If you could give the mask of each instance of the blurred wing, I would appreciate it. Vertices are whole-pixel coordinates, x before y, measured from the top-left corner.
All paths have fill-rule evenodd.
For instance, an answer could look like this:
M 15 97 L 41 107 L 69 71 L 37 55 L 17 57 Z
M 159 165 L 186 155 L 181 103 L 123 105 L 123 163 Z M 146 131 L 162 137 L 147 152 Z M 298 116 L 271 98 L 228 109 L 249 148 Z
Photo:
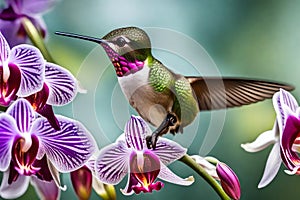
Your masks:
M 200 110 L 214 110 L 239 106 L 246 105 L 260 101 L 265 99 L 272 98 L 273 94 L 277 92 L 281 88 L 289 91 L 294 89 L 294 87 L 289 85 L 274 82 L 258 80 L 250 80 L 238 78 L 219 78 L 211 77 L 207 78 L 199 77 L 186 77 L 189 81 L 198 99 L 199 106 Z

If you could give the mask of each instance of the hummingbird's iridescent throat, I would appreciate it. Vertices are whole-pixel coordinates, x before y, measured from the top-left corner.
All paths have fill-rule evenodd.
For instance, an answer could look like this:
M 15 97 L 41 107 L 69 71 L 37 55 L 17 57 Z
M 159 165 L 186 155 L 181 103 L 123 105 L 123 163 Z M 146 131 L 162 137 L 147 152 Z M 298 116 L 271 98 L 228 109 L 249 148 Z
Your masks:
M 132 61 L 127 60 L 125 57 L 120 55 L 112 49 L 109 45 L 105 43 L 101 43 L 102 48 L 103 47 L 111 61 L 114 66 L 116 73 L 118 77 L 127 76 L 127 75 L 135 73 L 143 68 L 144 64 L 144 62 L 136 60 Z
M 116 73 L 118 77 L 129 76 L 127 75 L 133 74 L 139 71 L 143 68 L 144 64 L 144 62 L 136 59 L 130 60 L 126 59 L 126 57 L 122 55 L 121 55 L 114 50 L 114 47 L 117 46 L 118 48 L 123 47 L 126 43 L 125 39 L 121 37 L 114 41 L 110 41 L 105 39 L 101 39 L 93 37 L 76 34 L 63 32 L 54 32 L 58 35 L 59 35 L 76 38 L 90 41 L 95 42 L 101 45 L 104 49 L 109 58 L 114 66 Z M 131 52 L 126 52 L 129 53 Z

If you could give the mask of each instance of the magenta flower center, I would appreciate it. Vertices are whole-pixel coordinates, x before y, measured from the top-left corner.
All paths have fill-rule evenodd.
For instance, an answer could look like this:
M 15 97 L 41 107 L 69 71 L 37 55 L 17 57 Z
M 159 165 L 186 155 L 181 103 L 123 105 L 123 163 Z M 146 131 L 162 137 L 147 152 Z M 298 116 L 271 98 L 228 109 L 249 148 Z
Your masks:
M 20 86 L 21 80 L 21 75 L 20 71 L 17 66 L 12 63 L 9 63 L 8 66 L 9 74 L 7 79 L 6 75 L 7 76 L 4 71 L 4 67 L 2 66 L 0 66 L 0 105 L 4 106 L 8 106 L 12 100 L 13 100 L 16 98 L 16 94 L 18 91 Z
M 163 186 L 162 182 L 158 182 L 154 183 L 154 182 L 158 175 L 160 171 L 160 162 L 158 157 L 150 151 L 146 150 L 143 154 L 141 152 L 141 154 L 134 152 L 131 154 L 130 161 L 130 176 L 135 179 L 138 183 L 137 185 L 133 185 L 132 188 L 135 193 L 145 192 L 151 192 L 154 190 L 160 190 Z
M 49 96 L 49 89 L 48 87 L 44 82 L 43 87 L 39 92 L 38 92 L 27 97 L 26 98 L 30 103 L 35 111 L 39 111 L 45 106 Z
M 39 143 L 38 139 L 34 136 L 31 137 L 32 143 L 29 149 L 25 152 L 22 150 L 25 143 L 25 139 L 23 138 L 19 138 L 14 142 L 12 152 L 13 157 L 12 160 L 14 167 L 14 168 L 19 174 L 24 175 L 30 176 L 30 175 L 35 174 L 42 168 L 38 167 L 35 167 L 34 164 L 36 160 L 36 156 L 38 151 Z

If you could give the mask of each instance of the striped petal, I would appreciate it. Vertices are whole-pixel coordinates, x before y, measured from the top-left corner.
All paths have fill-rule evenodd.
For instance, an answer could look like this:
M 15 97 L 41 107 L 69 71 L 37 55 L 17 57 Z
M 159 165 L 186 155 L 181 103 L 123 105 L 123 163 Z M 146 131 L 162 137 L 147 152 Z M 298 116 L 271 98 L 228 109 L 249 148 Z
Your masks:
M 6 40 L 2 34 L 0 30 L 0 65 L 4 65 L 3 64 L 7 59 L 9 55 L 10 49 L 10 48 Z
M 129 171 L 129 157 L 131 152 L 127 147 L 125 142 L 123 141 L 119 141 L 119 142 L 109 145 L 104 148 L 100 150 L 100 153 L 96 161 L 95 165 L 96 177 L 101 181 L 104 183 L 109 184 L 118 184 L 124 177 Z
M 29 132 L 33 122 L 35 118 L 33 109 L 32 108 L 29 102 L 24 99 L 19 99 L 13 103 L 7 110 L 7 113 L 12 116 L 15 120 L 18 128 L 22 133 L 27 133 Z
M 274 94 L 273 99 L 273 103 L 275 111 L 276 111 L 277 117 L 280 133 L 282 133 L 283 132 L 283 128 L 285 125 L 287 118 L 290 114 L 295 113 L 297 112 L 298 104 L 294 97 L 288 92 L 282 89 L 280 89 L 280 91 Z
M 283 104 L 280 97 L 280 92 L 278 92 L 274 94 L 272 100 L 273 100 L 273 104 L 276 114 L 276 116 L 278 124 L 279 132 L 282 133 L 284 125 L 285 125 L 286 117 L 286 116 Z
M 67 70 L 57 65 L 50 63 L 46 63 L 45 70 L 45 81 L 50 91 L 49 97 L 47 101 L 48 104 L 53 105 L 64 105 L 70 102 L 75 98 L 77 91 L 77 86 L 75 77 Z
M 187 151 L 187 150 L 178 144 L 177 143 L 165 138 L 160 137 L 157 142 L 156 147 L 152 152 L 156 154 L 160 159 L 163 164 L 167 165 L 181 158 Z
M 298 104 L 295 98 L 287 91 L 283 89 L 280 89 L 280 96 L 282 103 L 283 103 L 291 109 L 291 111 L 293 111 L 295 113 L 298 107 Z
M 16 64 L 20 69 L 22 78 L 21 79 L 21 85 L 19 90 L 17 94 L 18 96 L 23 97 L 30 95 L 37 92 L 42 89 L 43 84 L 45 76 L 45 63 L 44 59 L 38 48 L 25 44 L 21 44 L 23 45 L 19 45 L 12 48 L 11 53 L 9 58 L 9 62 Z
M 92 136 L 85 128 L 82 124 L 74 120 L 61 116 L 57 116 L 61 129 L 62 130 L 57 131 L 51 126 L 47 119 L 41 118 L 37 119 L 34 123 L 31 132 L 37 136 L 40 142 L 40 148 L 37 157 L 39 159 L 41 159 L 45 153 L 49 159 L 57 170 L 61 172 L 69 172 L 77 169 L 83 166 L 93 154 L 96 148 L 96 142 Z
M 146 148 L 146 136 L 151 134 L 151 130 L 150 128 L 142 118 L 138 116 L 134 116 L 132 115 L 130 119 L 125 126 L 125 138 L 128 146 L 131 147 L 132 147 L 137 150 L 142 150 Z
M 0 116 L 0 171 L 4 171 L 8 169 L 11 160 L 12 154 L 12 148 L 14 140 L 18 138 L 16 137 L 19 133 L 19 132 L 15 123 L 15 120 L 10 116 L 4 113 L 3 112 Z

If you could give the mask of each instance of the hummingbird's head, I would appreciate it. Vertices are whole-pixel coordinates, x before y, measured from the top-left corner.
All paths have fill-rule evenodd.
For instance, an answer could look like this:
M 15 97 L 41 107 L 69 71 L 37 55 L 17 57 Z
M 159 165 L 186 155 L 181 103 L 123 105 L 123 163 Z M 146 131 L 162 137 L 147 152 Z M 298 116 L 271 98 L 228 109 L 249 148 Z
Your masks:
M 152 57 L 151 54 L 151 45 L 150 40 L 146 32 L 139 28 L 135 27 L 126 27 L 122 28 L 116 29 L 110 32 L 102 38 L 103 42 L 101 44 L 104 49 L 111 60 L 116 70 L 117 75 L 120 76 L 128 75 L 136 72 L 140 70 L 146 65 L 147 59 Z
M 143 68 L 147 63 L 152 61 L 151 49 L 151 45 L 150 40 L 146 32 L 139 28 L 135 27 L 126 27 L 122 28 L 116 29 L 110 32 L 101 39 L 85 36 L 74 34 L 60 32 L 56 32 L 56 34 L 83 39 L 95 42 L 99 44 L 103 47 L 115 68 L 117 76 L 121 77 L 124 76 L 135 73 Z

